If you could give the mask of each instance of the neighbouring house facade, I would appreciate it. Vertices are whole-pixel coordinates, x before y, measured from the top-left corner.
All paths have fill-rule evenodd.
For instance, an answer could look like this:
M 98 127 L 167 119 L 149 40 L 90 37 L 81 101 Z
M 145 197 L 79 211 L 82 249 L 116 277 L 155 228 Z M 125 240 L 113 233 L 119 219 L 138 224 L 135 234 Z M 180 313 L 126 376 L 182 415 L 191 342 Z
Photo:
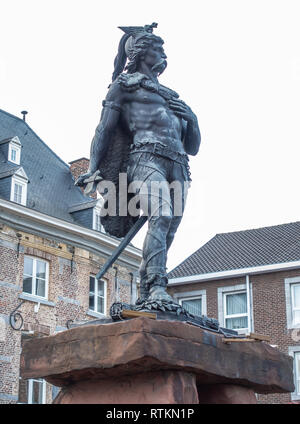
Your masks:
M 271 340 L 270 344 L 294 358 L 294 373 L 295 391 L 291 394 L 283 394 L 257 395 L 258 403 L 300 403 L 300 222 L 286 224 L 230 233 L 218 234 L 169 273 L 168 291 L 192 313 L 199 315 L 203 314 L 218 319 L 221 326 L 234 329 L 243 334 L 254 332 L 269 336 Z
M 19 375 L 20 355 L 23 341 L 30 337 L 37 337 L 54 334 L 67 329 L 70 322 L 92 320 L 108 315 L 110 305 L 117 300 L 134 303 L 137 296 L 137 281 L 138 269 L 141 258 L 141 251 L 131 245 L 126 248 L 115 264 L 101 281 L 96 280 L 95 276 L 100 268 L 118 245 L 119 240 L 106 234 L 101 226 L 99 199 L 85 197 L 80 188 L 74 186 L 74 179 L 88 168 L 88 160 L 84 158 L 66 164 L 37 136 L 24 120 L 0 110 L 0 403 L 51 403 L 59 390 L 41 379 L 22 380 Z

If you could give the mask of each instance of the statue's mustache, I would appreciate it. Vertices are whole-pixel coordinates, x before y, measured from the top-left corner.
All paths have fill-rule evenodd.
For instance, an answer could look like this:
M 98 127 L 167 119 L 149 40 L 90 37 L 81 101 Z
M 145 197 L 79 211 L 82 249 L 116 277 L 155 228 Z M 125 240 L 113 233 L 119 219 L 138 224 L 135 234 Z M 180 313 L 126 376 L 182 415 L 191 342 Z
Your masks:
M 167 61 L 164 59 L 162 59 L 160 60 L 154 65 L 153 66 L 151 69 L 153 71 L 159 72 L 160 75 L 166 68 L 167 66 Z

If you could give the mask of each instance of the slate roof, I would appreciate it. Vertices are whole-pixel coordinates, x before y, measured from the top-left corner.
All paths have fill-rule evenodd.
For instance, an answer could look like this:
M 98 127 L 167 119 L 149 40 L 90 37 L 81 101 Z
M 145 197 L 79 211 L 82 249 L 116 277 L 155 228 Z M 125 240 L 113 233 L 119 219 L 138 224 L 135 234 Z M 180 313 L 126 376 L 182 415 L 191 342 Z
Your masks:
M 8 173 L 12 174 L 16 172 L 20 167 L 21 166 L 10 162 L 7 162 L 7 160 L 1 150 L 0 151 L 0 175 Z M 1 136 L 1 128 L 0 130 L 0 138 Z
M 217 234 L 210 240 L 169 273 L 169 278 L 174 278 L 229 270 L 281 263 L 283 263 L 300 260 L 300 222 L 294 222 L 285 224 L 241 231 Z
M 15 165 L 11 163 L 7 162 L 7 158 L 0 152 L 0 173 L 6 172 L 23 167 L 29 179 L 27 194 L 27 207 L 54 217 L 62 219 L 71 222 L 75 222 L 68 210 L 74 205 L 89 202 L 91 199 L 84 196 L 79 187 L 74 186 L 74 181 L 68 165 L 55 154 L 23 120 L 0 109 L 0 140 L 4 140 L 16 136 L 18 136 L 22 145 L 20 165 Z

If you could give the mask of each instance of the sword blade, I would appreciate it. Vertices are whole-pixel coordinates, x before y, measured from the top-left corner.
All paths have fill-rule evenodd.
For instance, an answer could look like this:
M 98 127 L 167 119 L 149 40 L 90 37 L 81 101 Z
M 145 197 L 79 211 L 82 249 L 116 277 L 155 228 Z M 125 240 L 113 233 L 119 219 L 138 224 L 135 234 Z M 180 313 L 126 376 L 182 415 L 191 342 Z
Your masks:
M 110 257 L 100 270 L 96 276 L 96 279 L 101 279 L 101 278 L 108 270 L 117 259 L 126 247 L 142 227 L 144 225 L 147 220 L 147 216 L 142 214 L 126 235 Z

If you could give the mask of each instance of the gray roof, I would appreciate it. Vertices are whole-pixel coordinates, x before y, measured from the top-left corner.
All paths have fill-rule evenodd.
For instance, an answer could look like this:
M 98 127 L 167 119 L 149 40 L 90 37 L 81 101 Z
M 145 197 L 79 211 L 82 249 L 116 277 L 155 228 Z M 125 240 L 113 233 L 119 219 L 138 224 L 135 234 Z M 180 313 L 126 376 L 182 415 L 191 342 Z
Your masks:
M 27 207 L 54 217 L 68 221 L 75 222 L 69 210 L 72 206 L 91 201 L 91 199 L 84 196 L 79 187 L 74 186 L 74 181 L 68 165 L 55 154 L 23 120 L 0 109 L 0 140 L 9 139 L 17 135 L 22 145 L 20 166 L 7 162 L 7 158 L 0 152 L 0 173 L 11 171 L 22 166 L 29 179 L 27 195 Z
M 217 234 L 209 241 L 180 264 L 169 273 L 169 278 L 174 278 L 222 271 L 288 262 L 300 260 L 300 221 L 291 223 L 236 232 Z

